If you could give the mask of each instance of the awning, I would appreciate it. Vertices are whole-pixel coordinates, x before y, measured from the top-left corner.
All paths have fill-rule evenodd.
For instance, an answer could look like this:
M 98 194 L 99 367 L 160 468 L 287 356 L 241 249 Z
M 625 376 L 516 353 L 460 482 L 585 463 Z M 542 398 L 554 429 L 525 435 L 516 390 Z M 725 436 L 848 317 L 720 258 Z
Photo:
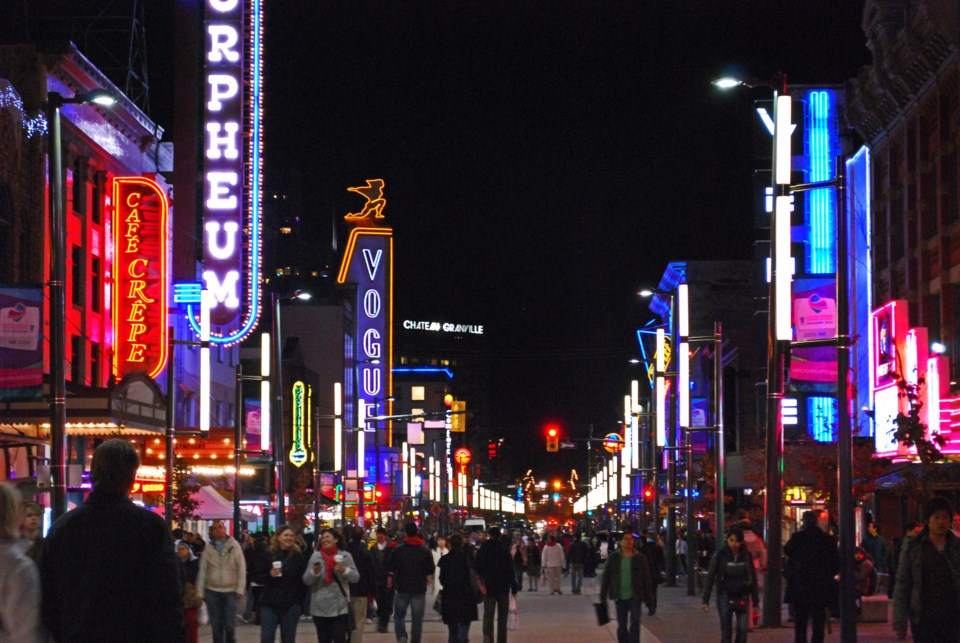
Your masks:
M 196 512 L 197 519 L 210 520 L 232 520 L 234 516 L 234 508 L 232 502 L 223 497 L 213 486 L 207 485 L 201 487 L 193 496 L 199 503 Z M 259 520 L 257 515 L 241 508 L 240 516 L 242 521 L 253 522 Z

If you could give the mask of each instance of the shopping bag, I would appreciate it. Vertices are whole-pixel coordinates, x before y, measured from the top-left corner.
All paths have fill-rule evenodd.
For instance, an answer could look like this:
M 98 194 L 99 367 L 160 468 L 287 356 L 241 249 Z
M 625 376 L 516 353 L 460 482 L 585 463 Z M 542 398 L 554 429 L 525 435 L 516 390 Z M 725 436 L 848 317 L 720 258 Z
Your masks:
M 610 622 L 610 618 L 609 614 L 608 605 L 606 601 L 598 603 L 594 603 L 597 621 L 599 626 L 603 626 Z
M 199 625 L 207 625 L 209 622 L 209 615 L 206 603 L 203 603 L 198 609 L 197 616 L 197 620 Z
M 509 601 L 509 608 L 507 624 L 508 630 L 515 631 L 519 629 L 519 622 L 516 595 L 511 594 Z

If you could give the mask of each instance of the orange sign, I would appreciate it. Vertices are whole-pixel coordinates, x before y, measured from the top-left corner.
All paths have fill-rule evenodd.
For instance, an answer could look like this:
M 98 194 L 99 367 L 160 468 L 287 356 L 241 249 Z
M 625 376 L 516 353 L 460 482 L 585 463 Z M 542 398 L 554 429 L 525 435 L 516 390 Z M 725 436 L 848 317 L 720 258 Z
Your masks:
M 468 449 L 464 448 L 459 448 L 454 451 L 453 457 L 456 463 L 462 467 L 465 467 L 471 460 L 471 453 Z
M 167 228 L 168 206 L 166 195 L 157 183 L 145 177 L 115 177 L 113 187 L 113 234 L 114 256 L 112 275 L 113 329 L 113 372 L 118 381 L 130 373 L 144 373 L 152 378 L 157 376 L 166 365 L 168 336 L 167 325 Z
M 133 484 L 131 491 L 132 494 L 160 494 L 165 492 L 165 483 L 151 480 L 143 480 L 145 481 L 136 480 Z

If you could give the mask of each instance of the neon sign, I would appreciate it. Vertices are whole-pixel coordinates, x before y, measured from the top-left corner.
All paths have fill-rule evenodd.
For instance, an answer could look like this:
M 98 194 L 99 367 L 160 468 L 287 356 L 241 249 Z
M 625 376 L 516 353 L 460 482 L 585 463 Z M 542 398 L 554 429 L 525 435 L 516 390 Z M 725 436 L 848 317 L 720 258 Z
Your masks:
M 386 399 L 392 395 L 391 365 L 392 359 L 392 299 L 393 271 L 392 250 L 393 246 L 392 229 L 374 227 L 374 219 L 382 218 L 386 202 L 382 196 L 384 183 L 382 179 L 367 179 L 367 186 L 347 189 L 362 195 L 368 200 L 360 212 L 345 215 L 345 220 L 358 224 L 349 236 L 338 276 L 338 284 L 351 283 L 357 285 L 357 359 L 359 391 L 357 397 L 364 405 L 369 401 Z M 392 445 L 392 430 L 387 443 Z
M 113 366 L 114 375 L 118 381 L 130 373 L 145 373 L 152 378 L 157 376 L 166 365 L 168 337 L 167 324 L 167 226 L 168 204 L 163 190 L 151 179 L 140 177 L 116 177 L 113 184 L 113 231 L 114 255 L 112 309 L 114 335 Z
M 299 468 L 307 461 L 308 455 L 305 446 L 305 431 L 309 428 L 310 406 L 310 398 L 309 389 L 302 381 L 298 381 L 293 384 L 292 391 L 292 432 L 291 449 L 289 455 L 289 461 Z
M 204 91 L 203 244 L 204 252 L 202 279 L 205 289 L 212 294 L 211 323 L 222 328 L 210 341 L 223 344 L 240 342 L 255 328 L 260 309 L 261 197 L 261 48 L 261 0 L 206 0 L 204 27 Z M 193 306 L 188 306 L 188 318 L 196 333 L 201 333 Z

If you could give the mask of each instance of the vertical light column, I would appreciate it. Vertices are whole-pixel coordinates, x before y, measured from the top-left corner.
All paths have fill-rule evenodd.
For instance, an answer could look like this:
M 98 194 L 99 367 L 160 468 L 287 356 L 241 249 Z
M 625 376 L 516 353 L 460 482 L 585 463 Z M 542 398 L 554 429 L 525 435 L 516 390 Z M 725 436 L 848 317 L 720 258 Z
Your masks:
M 631 397 L 628 395 L 624 397 L 624 432 L 622 446 L 619 454 L 620 460 L 620 497 L 627 497 L 629 494 L 629 477 L 631 466 L 631 450 L 633 442 L 631 417 L 632 411 Z
M 401 448 L 401 475 L 402 479 L 401 490 L 402 495 L 406 496 L 410 495 L 410 481 L 408 455 L 408 446 L 407 442 L 403 442 Z
M 639 415 L 640 411 L 639 400 L 639 380 L 631 380 L 631 419 L 632 433 L 631 456 L 631 467 L 634 471 L 640 468 L 640 453 L 642 441 L 640 437 Z
M 775 217 L 774 272 L 776 300 L 776 336 L 778 340 L 792 341 L 792 332 L 791 297 L 792 291 L 791 226 L 792 196 L 776 196 L 774 213 Z M 792 98 L 788 95 L 781 95 L 776 98 L 775 113 L 776 128 L 774 140 L 776 156 L 775 163 L 776 184 L 783 186 L 790 186 L 792 170 L 791 146 L 792 122 Z
M 260 394 L 260 450 L 269 451 L 271 444 L 271 376 L 271 352 L 270 333 L 261 333 Z
M 435 490 L 436 488 L 436 483 L 434 470 L 435 464 L 435 460 L 433 456 L 429 456 L 428 461 L 428 498 L 431 502 L 436 500 Z
M 677 390 L 679 405 L 678 419 L 681 428 L 690 428 L 690 412 L 689 341 L 689 313 L 688 290 L 687 284 L 679 284 L 677 288 L 678 312 L 678 330 L 679 340 L 677 354 L 678 377 Z
M 199 375 L 200 379 L 199 394 L 199 427 L 201 432 L 208 432 L 210 428 L 210 331 L 211 321 L 210 314 L 212 293 L 205 289 L 201 291 L 201 305 L 200 362 Z
M 409 446 L 409 453 L 408 457 L 409 461 L 410 486 L 411 494 L 415 494 L 417 490 L 416 450 L 414 446 Z
M 365 457 L 365 431 L 367 412 L 367 407 L 365 402 L 362 398 L 358 398 L 357 402 L 358 414 L 357 447 L 357 477 L 362 480 L 366 476 Z
M 333 465 L 335 473 L 341 471 L 344 463 L 343 454 L 343 417 L 342 384 L 337 381 L 334 385 L 334 434 L 333 438 L 334 448 L 334 461 Z
M 656 442 L 658 447 L 664 447 L 666 440 L 666 412 L 665 367 L 665 352 L 666 346 L 664 329 L 661 328 L 656 330 L 656 362 L 655 385 L 656 409 L 655 413 L 656 425 Z
M 478 507 L 479 501 L 479 484 L 478 480 L 474 479 L 473 486 L 473 490 L 471 502 L 471 507 L 475 509 Z

